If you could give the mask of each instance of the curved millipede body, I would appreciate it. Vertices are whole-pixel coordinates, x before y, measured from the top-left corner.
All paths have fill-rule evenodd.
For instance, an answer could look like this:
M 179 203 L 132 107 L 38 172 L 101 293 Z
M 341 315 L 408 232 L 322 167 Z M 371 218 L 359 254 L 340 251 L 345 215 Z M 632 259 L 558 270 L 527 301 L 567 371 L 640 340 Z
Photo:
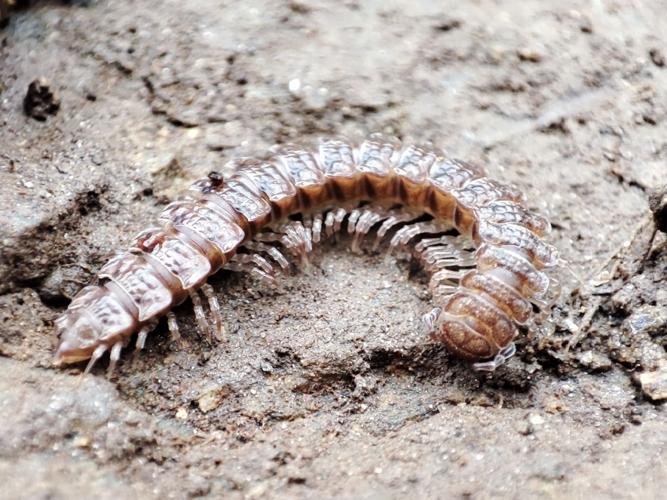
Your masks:
M 513 354 L 517 325 L 526 324 L 533 316 L 533 306 L 547 306 L 552 282 L 544 271 L 557 263 L 557 251 L 541 239 L 550 228 L 549 221 L 525 208 L 522 192 L 486 177 L 481 169 L 451 158 L 436 148 L 402 145 L 397 139 L 373 134 L 356 147 L 341 139 L 322 139 L 316 152 L 290 146 L 275 147 L 269 159 L 236 159 L 233 173 L 227 180 L 214 173 L 194 184 L 187 198 L 167 205 L 160 218 L 161 226 L 139 233 L 129 250 L 113 258 L 100 271 L 98 284 L 83 288 L 56 323 L 61 338 L 56 358 L 64 364 L 91 359 L 90 365 L 109 349 L 113 365 L 132 335 L 138 332 L 137 349 L 142 347 L 148 334 L 161 316 L 167 315 L 170 329 L 175 332 L 176 321 L 170 310 L 190 296 L 200 328 L 208 329 L 198 290 L 202 290 L 215 318 L 216 332 L 223 330 L 217 300 L 205 280 L 220 269 L 250 270 L 261 278 L 272 279 L 274 265 L 289 266 L 285 253 L 302 258 L 321 240 L 346 227 L 356 248 L 366 233 L 375 232 L 375 247 L 386 241 L 393 247 L 411 245 L 431 277 L 437 307 L 423 319 L 433 336 L 457 356 L 476 362 L 477 369 L 492 370 Z

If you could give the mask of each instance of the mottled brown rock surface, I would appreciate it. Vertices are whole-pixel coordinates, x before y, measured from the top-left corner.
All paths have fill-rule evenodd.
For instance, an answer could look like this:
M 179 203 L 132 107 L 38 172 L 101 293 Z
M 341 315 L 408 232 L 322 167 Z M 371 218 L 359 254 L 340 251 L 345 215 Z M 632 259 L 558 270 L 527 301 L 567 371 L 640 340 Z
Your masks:
M 649 220 L 648 193 L 665 183 L 667 159 L 667 73 L 656 48 L 666 46 L 667 18 L 649 2 L 431 1 L 193 2 L 38 2 L 13 12 L 0 37 L 0 482 L 7 497 L 155 498 L 197 496 L 241 498 L 406 498 L 662 498 L 667 477 L 664 461 L 667 439 L 665 405 L 648 399 L 664 393 L 666 236 L 659 232 L 650 250 L 642 246 L 651 234 L 633 236 L 640 220 Z M 550 323 L 520 340 L 518 356 L 491 377 L 477 375 L 422 337 L 416 319 L 430 308 L 424 282 L 409 276 L 409 262 L 389 256 L 353 255 L 343 245 L 319 250 L 306 273 L 285 277 L 280 288 L 271 291 L 243 275 L 225 275 L 214 280 L 229 332 L 227 342 L 213 345 L 199 335 L 189 307 L 177 309 L 183 335 L 180 345 L 169 342 L 163 325 L 151 336 L 141 357 L 124 356 L 114 379 L 105 380 L 103 363 L 79 384 L 79 369 L 53 370 L 53 320 L 114 250 L 123 246 L 194 179 L 219 170 L 229 158 L 259 153 L 275 142 L 312 141 L 322 134 L 343 134 L 356 139 L 371 131 L 393 133 L 409 141 L 438 143 L 453 154 L 485 165 L 490 173 L 521 186 L 532 204 L 555 222 L 551 238 L 584 286 L 563 269 L 563 294 Z M 27 86 L 39 76 L 51 81 L 62 102 L 58 113 L 38 122 L 22 113 Z M 590 327 L 581 332 L 577 326 L 589 316 Z M 579 340 L 569 351 L 565 348 L 574 333 Z

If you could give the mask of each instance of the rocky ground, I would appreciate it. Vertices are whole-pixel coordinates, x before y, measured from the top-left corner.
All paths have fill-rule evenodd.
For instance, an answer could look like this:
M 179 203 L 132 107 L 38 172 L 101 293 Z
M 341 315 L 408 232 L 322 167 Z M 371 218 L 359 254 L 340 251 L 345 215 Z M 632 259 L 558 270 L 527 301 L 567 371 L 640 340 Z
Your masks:
M 405 498 L 661 498 L 667 481 L 666 361 L 667 317 L 667 247 L 662 232 L 652 241 L 648 194 L 667 180 L 667 23 L 664 2 L 489 0 L 475 2 L 381 1 L 145 1 L 137 2 L 18 2 L 0 33 L 0 478 L 3 498 L 153 498 L 226 495 L 231 498 Z M 274 291 L 244 275 L 224 275 L 214 280 L 230 333 L 225 343 L 212 344 L 199 335 L 188 306 L 177 310 L 184 335 L 180 344 L 171 343 L 163 325 L 151 336 L 141 357 L 126 355 L 113 378 L 105 378 L 103 364 L 81 381 L 79 368 L 55 369 L 50 365 L 56 340 L 51 322 L 98 267 L 194 180 L 237 156 L 258 154 L 277 141 L 313 142 L 319 135 L 342 134 L 355 139 L 378 130 L 415 142 L 433 141 L 454 155 L 484 164 L 491 174 L 524 188 L 532 206 L 553 219 L 552 238 L 571 268 L 560 271 L 563 291 L 551 321 L 521 338 L 518 355 L 492 376 L 478 375 L 421 336 L 416 319 L 430 307 L 424 282 L 410 275 L 406 260 L 374 254 L 353 255 L 344 244 L 320 250 L 307 272 L 286 277 Z

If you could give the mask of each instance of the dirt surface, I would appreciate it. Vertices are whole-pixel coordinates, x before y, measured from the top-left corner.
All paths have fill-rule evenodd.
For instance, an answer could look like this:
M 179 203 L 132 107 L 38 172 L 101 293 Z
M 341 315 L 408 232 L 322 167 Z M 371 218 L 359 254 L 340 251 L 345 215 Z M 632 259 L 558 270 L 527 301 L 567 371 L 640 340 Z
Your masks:
M 666 361 L 667 311 L 665 235 L 651 239 L 647 196 L 667 179 L 667 22 L 664 2 L 483 0 L 477 2 L 361 1 L 40 2 L 14 11 L 0 36 L 0 495 L 4 498 L 153 498 L 226 495 L 231 498 L 405 498 L 662 498 L 667 481 Z M 430 308 L 425 283 L 408 275 L 409 262 L 389 256 L 350 253 L 345 244 L 321 249 L 306 272 L 287 277 L 272 291 L 242 274 L 214 278 L 230 335 L 219 345 L 199 336 L 189 307 L 177 309 L 184 339 L 170 343 L 163 324 L 150 338 L 142 356 L 125 355 L 113 379 L 105 378 L 103 364 L 81 381 L 79 367 L 59 371 L 50 366 L 56 340 L 51 322 L 98 267 L 194 180 L 237 156 L 259 154 L 275 142 L 312 142 L 320 135 L 343 134 L 356 139 L 371 131 L 389 132 L 409 141 L 437 143 L 454 155 L 484 164 L 490 174 L 524 188 L 531 205 L 551 217 L 555 229 L 550 238 L 570 265 L 559 274 L 564 289 L 551 321 L 521 338 L 518 355 L 492 376 L 476 374 L 422 337 L 416 319 Z M 23 113 L 29 84 L 39 79 L 40 91 L 40 121 Z

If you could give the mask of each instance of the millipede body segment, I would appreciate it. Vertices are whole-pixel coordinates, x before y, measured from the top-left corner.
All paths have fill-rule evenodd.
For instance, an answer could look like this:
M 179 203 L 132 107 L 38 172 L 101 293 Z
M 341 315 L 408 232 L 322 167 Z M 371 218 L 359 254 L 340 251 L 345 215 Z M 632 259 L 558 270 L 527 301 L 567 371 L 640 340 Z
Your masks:
M 176 323 L 171 308 L 191 297 L 200 327 L 207 328 L 198 291 L 202 290 L 214 315 L 220 307 L 206 280 L 220 269 L 250 270 L 260 277 L 272 279 L 274 265 L 288 267 L 286 253 L 302 258 L 321 240 L 347 227 L 356 248 L 365 234 L 376 232 L 376 247 L 388 240 L 391 247 L 411 245 L 432 277 L 431 282 L 437 305 L 424 319 L 434 339 L 445 344 L 449 351 L 474 363 L 478 369 L 492 370 L 513 354 L 517 326 L 530 321 L 535 307 L 547 306 L 552 279 L 544 272 L 557 263 L 557 251 L 541 239 L 551 227 L 546 219 L 526 209 L 521 192 L 486 177 L 481 169 L 451 158 L 436 148 L 402 145 L 397 139 L 373 134 L 356 147 L 341 139 L 322 139 L 316 152 L 290 146 L 275 147 L 268 159 L 236 159 L 234 173 L 226 180 L 214 173 L 194 184 L 187 198 L 169 204 L 160 217 L 161 226 L 139 233 L 129 250 L 113 258 L 100 270 L 98 283 L 82 289 L 56 323 L 61 338 L 56 357 L 62 364 L 91 359 L 91 364 L 109 349 L 113 364 L 136 332 L 139 349 L 159 318 L 167 314 L 170 328 Z M 222 327 L 217 313 L 217 332 Z

